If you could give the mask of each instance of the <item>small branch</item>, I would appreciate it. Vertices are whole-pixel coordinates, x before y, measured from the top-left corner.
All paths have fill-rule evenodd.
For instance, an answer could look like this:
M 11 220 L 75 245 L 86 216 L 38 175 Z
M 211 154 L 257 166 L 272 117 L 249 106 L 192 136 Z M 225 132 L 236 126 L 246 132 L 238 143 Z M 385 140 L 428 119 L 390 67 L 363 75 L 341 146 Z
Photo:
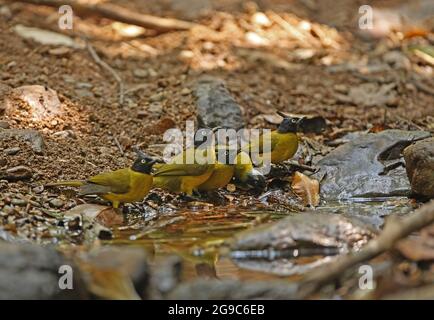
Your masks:
M 87 48 L 92 57 L 97 64 L 110 73 L 115 79 L 118 84 L 119 88 L 119 103 L 122 107 L 124 100 L 124 84 L 121 78 L 116 71 L 112 68 L 105 62 L 99 57 L 95 50 L 89 42 L 86 42 L 87 46 Z
M 116 136 L 113 136 L 114 141 L 120 152 L 123 157 L 124 155 L 124 151 Z
M 434 88 L 432 88 L 429 86 L 425 84 L 419 79 L 413 76 L 412 79 L 413 84 L 415 85 L 417 89 L 427 94 L 434 96 Z
M 162 18 L 150 15 L 142 14 L 135 12 L 114 4 L 106 3 L 89 3 L 89 1 L 79 0 L 20 0 L 20 2 L 28 3 L 32 4 L 49 6 L 59 8 L 60 6 L 67 5 L 71 6 L 75 13 L 94 14 L 116 21 L 139 26 L 161 32 L 165 32 L 177 30 L 188 30 L 197 25 L 197 24 L 176 19 Z
M 333 262 L 327 264 L 313 270 L 305 276 L 301 283 L 300 287 L 299 298 L 305 298 L 318 290 L 328 283 L 336 279 L 344 273 L 348 269 L 358 264 L 371 259 L 393 248 L 397 241 L 426 226 L 434 222 L 434 199 L 414 212 L 401 219 L 395 216 L 391 216 L 387 221 L 384 229 L 378 237 L 372 240 L 358 252 L 352 252 L 339 258 Z

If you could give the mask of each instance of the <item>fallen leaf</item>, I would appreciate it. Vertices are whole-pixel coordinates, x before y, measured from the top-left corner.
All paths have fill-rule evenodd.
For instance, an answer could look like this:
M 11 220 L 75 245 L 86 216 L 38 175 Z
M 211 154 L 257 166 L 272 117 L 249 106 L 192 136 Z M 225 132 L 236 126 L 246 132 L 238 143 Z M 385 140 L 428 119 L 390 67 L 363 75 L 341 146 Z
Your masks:
M 320 200 L 319 191 L 319 183 L 316 179 L 311 179 L 305 175 L 297 171 L 294 175 L 292 182 L 292 189 L 294 193 L 302 199 L 304 205 L 314 207 L 318 206 Z
M 21 25 L 17 25 L 12 28 L 18 35 L 24 38 L 28 38 L 45 45 L 58 45 L 70 47 L 75 48 L 82 48 L 82 46 L 77 43 L 71 38 L 62 34 L 50 31 L 37 28 L 28 27 Z
M 99 223 L 106 227 L 110 227 L 123 224 L 124 220 L 123 216 L 115 211 L 116 210 L 111 207 L 110 207 L 103 210 L 96 216 L 95 220 Z
M 92 223 L 94 221 L 95 221 L 106 227 L 110 227 L 116 225 L 123 224 L 123 216 L 119 214 L 111 207 L 93 204 L 82 204 L 73 208 L 66 212 L 65 211 L 65 216 L 70 216 L 81 215 L 83 218 Z
M 137 26 L 123 23 L 119 22 L 113 22 L 111 26 L 120 36 L 133 38 L 136 37 L 140 36 L 144 34 L 146 30 L 144 28 Z
M 89 266 L 88 268 L 84 268 L 91 276 L 92 280 L 89 285 L 89 290 L 93 293 L 99 297 L 106 299 L 123 300 L 141 300 L 135 289 L 130 277 L 122 272 L 114 269 L 108 270 L 91 269 Z

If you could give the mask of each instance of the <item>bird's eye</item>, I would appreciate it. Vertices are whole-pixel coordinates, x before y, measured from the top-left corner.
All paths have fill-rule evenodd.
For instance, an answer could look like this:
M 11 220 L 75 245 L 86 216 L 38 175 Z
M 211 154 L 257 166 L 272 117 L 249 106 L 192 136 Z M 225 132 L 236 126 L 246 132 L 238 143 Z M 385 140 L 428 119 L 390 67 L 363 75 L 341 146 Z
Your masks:
M 295 119 L 291 119 L 292 124 L 293 123 L 297 123 L 297 120 Z
M 142 159 L 141 162 L 142 164 L 146 164 L 146 160 L 144 159 Z

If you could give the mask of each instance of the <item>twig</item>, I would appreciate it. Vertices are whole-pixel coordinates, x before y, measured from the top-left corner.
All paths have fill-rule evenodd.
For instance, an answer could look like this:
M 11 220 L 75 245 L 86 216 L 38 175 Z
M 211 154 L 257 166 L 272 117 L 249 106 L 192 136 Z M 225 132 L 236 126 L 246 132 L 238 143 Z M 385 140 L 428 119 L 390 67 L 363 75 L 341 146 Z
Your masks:
M 420 81 L 421 80 L 415 77 L 412 77 L 412 81 L 418 90 L 422 91 L 423 92 L 434 96 L 434 89 L 425 84 Z
M 68 5 L 72 7 L 74 13 L 95 14 L 112 20 L 143 27 L 161 32 L 165 32 L 177 30 L 188 30 L 195 26 L 199 25 L 194 23 L 175 19 L 164 18 L 143 14 L 133 11 L 127 9 L 117 5 L 108 3 L 89 3 L 89 1 L 79 0 L 19 0 L 22 2 L 38 5 L 44 5 L 58 8 L 64 5 Z
M 290 160 L 286 163 L 293 167 L 295 167 L 304 170 L 312 172 L 316 172 L 318 169 L 315 167 L 303 164 L 298 163 L 297 161 Z
M 112 75 L 115 79 L 118 84 L 119 88 L 119 103 L 122 107 L 124 100 L 124 84 L 121 78 L 116 71 L 112 68 L 105 62 L 99 57 L 95 50 L 89 42 L 88 41 L 86 42 L 88 50 L 95 62 Z
M 305 276 L 300 285 L 299 298 L 305 298 L 318 290 L 328 283 L 336 279 L 340 276 L 348 269 L 358 264 L 371 259 L 393 248 L 397 241 L 426 226 L 434 222 L 434 199 L 411 214 L 401 219 L 397 218 L 396 216 L 392 216 L 388 219 L 384 229 L 378 237 L 372 240 L 358 252 L 352 252 L 338 259 L 331 263 L 322 266 L 313 270 Z
M 116 136 L 113 137 L 115 143 L 117 146 L 122 156 L 124 156 L 124 151 Z
M 307 40 L 306 35 L 301 32 L 295 27 L 293 26 L 279 15 L 273 12 L 268 12 L 268 14 L 273 21 L 275 22 L 293 37 L 302 43 L 306 45 L 310 45 L 309 41 Z

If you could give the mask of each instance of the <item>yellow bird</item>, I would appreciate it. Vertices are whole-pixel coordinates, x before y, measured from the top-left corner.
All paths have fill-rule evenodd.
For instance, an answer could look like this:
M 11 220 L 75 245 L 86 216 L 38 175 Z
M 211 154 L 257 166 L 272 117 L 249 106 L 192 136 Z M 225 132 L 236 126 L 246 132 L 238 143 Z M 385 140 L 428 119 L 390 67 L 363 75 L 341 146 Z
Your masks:
M 235 180 L 239 182 L 239 185 L 243 188 L 249 188 L 261 191 L 265 189 L 266 185 L 265 177 L 256 169 L 254 167 L 250 157 L 248 153 L 241 151 L 237 155 L 234 173 Z
M 230 182 L 234 175 L 235 168 L 235 164 L 233 160 L 231 160 L 236 154 L 236 149 L 232 150 L 221 146 L 217 146 L 216 153 L 223 152 L 224 157 L 223 162 L 217 161 L 213 171 L 209 179 L 202 184 L 198 186 L 198 191 L 211 191 L 219 189 L 224 187 Z
M 157 170 L 154 174 L 154 186 L 163 189 L 176 193 L 184 193 L 190 196 L 196 191 L 199 186 L 209 179 L 212 174 L 216 164 L 215 150 L 214 143 L 207 142 L 203 144 L 204 136 L 195 139 L 195 146 L 186 150 L 172 158 L 169 163 L 156 166 Z M 199 130 L 198 133 L 203 134 L 203 130 Z
M 259 140 L 250 143 L 243 151 L 258 152 L 261 157 L 269 156 L 272 163 L 277 164 L 292 158 L 298 150 L 298 140 L 297 131 L 299 127 L 300 119 L 285 117 L 282 113 L 278 112 L 280 115 L 284 116 L 284 118 L 277 129 L 271 132 L 270 137 L 270 154 L 264 154 L 264 135 L 260 135 Z
M 63 181 L 47 184 L 46 187 L 59 186 L 67 186 L 80 187 L 79 192 L 83 195 L 98 195 L 102 198 L 111 202 L 114 208 L 118 208 L 121 203 L 129 203 L 143 200 L 151 188 L 153 183 L 153 178 L 151 174 L 152 167 L 156 160 L 149 157 L 141 151 L 136 150 L 138 157 L 130 168 L 126 168 L 100 174 L 91 177 L 86 180 Z

